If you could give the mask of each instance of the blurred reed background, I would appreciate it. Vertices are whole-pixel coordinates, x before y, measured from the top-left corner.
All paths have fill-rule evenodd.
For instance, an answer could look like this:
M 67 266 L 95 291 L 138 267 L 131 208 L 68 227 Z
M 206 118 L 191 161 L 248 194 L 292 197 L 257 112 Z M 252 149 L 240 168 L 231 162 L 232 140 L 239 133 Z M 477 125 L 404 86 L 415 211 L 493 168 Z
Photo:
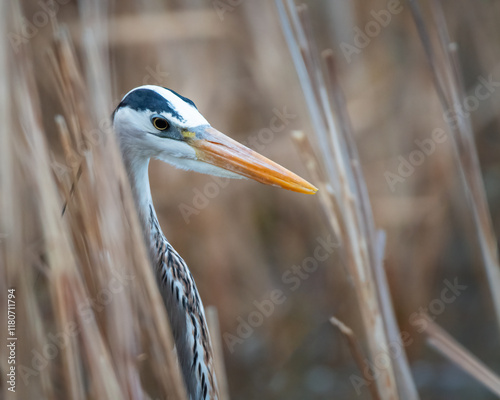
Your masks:
M 312 181 L 314 177 L 300 158 L 306 144 L 294 145 L 290 132 L 302 130 L 319 154 L 317 138 L 274 2 L 242 0 L 200 1 L 132 1 L 110 2 L 59 0 L 4 2 L 1 9 L 0 80 L 0 205 L 1 292 L 2 321 L 6 321 L 7 288 L 17 288 L 17 367 L 17 398 L 145 399 L 184 398 L 183 390 L 170 351 L 171 341 L 145 257 L 124 176 L 109 129 L 109 117 L 122 96 L 132 88 L 144 84 L 164 85 L 190 98 L 214 127 Z M 342 86 L 377 229 L 386 231 L 384 265 L 399 329 L 410 335 L 405 348 L 414 381 L 421 399 L 492 399 L 498 397 L 428 345 L 419 313 L 424 312 L 493 371 L 500 371 L 499 329 L 491 294 L 491 281 L 485 272 L 478 234 L 456 160 L 449 129 L 408 1 L 349 1 L 308 1 L 310 37 L 314 38 L 315 52 L 331 47 L 335 56 L 336 76 Z M 330 222 L 322 209 L 319 196 L 306 196 L 246 181 L 227 182 L 175 169 L 154 160 L 149 168 L 153 198 L 165 235 L 189 265 L 205 304 L 217 307 L 230 396 L 234 399 L 371 399 L 373 382 L 360 372 L 343 335 L 328 321 L 334 316 L 353 329 L 363 354 L 369 353 L 357 298 L 356 281 L 339 246 L 325 246 L 332 251 L 321 261 L 315 250 L 333 239 Z M 440 1 L 461 74 L 470 119 L 494 231 L 500 231 L 500 145 L 498 111 L 500 104 L 500 61 L 499 1 Z M 437 47 L 441 21 L 431 1 L 420 1 L 432 44 Z M 2 398 L 15 398 L 7 389 L 6 322 L 1 325 Z M 70 322 L 81 329 L 60 346 L 51 334 L 63 332 Z M 122 286 L 107 299 L 102 296 L 117 273 Z M 89 323 L 79 311 L 86 297 L 94 301 Z M 281 293 L 269 316 L 257 317 L 277 292 Z M 310 256 L 320 265 L 310 273 L 301 268 Z M 414 158 L 423 142 L 429 154 Z M 55 346 L 51 357 L 43 354 L 51 342 Z M 436 128 L 445 132 L 437 141 L 432 138 Z M 284 127 L 275 125 L 276 115 L 281 115 Z M 361 386 L 352 376 L 367 378 Z M 434 71 L 446 63 L 439 57 Z M 65 217 L 59 215 L 68 199 Z M 457 114 L 448 110 L 448 120 Z

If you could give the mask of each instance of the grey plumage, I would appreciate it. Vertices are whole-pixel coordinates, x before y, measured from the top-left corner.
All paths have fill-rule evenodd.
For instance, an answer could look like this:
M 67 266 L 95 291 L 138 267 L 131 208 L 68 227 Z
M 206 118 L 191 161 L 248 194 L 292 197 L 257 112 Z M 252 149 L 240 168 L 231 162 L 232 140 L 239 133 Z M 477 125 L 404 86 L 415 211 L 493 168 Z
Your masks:
M 218 393 L 213 360 L 213 354 L 202 302 L 199 296 L 196 285 L 187 265 L 163 235 L 154 210 L 151 204 L 150 209 L 150 243 L 151 255 L 164 301 L 167 309 L 179 360 L 189 393 L 196 394 L 196 399 L 218 399 Z

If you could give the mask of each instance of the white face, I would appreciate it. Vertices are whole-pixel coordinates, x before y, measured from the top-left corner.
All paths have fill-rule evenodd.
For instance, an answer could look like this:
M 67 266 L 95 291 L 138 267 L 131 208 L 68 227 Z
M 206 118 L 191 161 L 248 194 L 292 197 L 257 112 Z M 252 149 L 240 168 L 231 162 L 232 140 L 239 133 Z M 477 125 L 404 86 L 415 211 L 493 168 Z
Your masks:
M 222 177 L 252 179 L 267 185 L 272 185 L 303 193 L 313 194 L 317 191 L 315 187 L 290 171 L 212 128 L 191 101 L 167 89 L 155 86 L 147 85 L 132 90 L 123 99 L 115 111 L 113 118 L 114 129 L 119 139 L 122 154 L 130 175 L 137 177 L 137 171 L 142 174 L 135 184 L 147 185 L 147 165 L 151 157 L 157 158 L 179 168 Z
M 113 125 L 119 139 L 124 158 L 134 161 L 138 159 L 145 159 L 156 158 L 182 169 L 219 176 L 235 178 L 243 178 L 242 176 L 199 160 L 194 149 L 186 140 L 196 133 L 196 138 L 203 139 L 203 131 L 210 126 L 208 122 L 193 105 L 165 88 L 151 85 L 145 85 L 132 90 L 123 97 L 122 104 L 117 109 L 114 115 Z M 153 123 L 153 118 L 161 118 L 168 122 L 168 129 L 162 130 L 157 129 Z

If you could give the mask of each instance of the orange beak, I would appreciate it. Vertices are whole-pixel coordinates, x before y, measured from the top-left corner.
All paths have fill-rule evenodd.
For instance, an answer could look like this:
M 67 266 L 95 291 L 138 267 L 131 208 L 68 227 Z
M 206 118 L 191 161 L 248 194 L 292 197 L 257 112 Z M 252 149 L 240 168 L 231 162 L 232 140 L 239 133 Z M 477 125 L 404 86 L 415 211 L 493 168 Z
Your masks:
M 311 194 L 316 193 L 318 189 L 305 180 L 285 168 L 232 139 L 211 127 L 206 127 L 199 137 L 186 137 L 186 142 L 194 148 L 198 159 L 205 162 L 267 185 L 277 186 L 289 190 L 302 193 Z

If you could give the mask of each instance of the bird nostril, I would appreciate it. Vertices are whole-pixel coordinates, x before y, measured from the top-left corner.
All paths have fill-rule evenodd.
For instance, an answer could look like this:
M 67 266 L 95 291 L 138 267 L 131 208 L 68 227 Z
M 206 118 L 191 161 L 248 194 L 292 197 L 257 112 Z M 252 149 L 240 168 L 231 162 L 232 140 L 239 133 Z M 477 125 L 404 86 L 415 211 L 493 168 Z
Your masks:
M 183 130 L 182 132 L 182 136 L 186 139 L 191 139 L 196 137 L 196 133 L 188 130 Z

